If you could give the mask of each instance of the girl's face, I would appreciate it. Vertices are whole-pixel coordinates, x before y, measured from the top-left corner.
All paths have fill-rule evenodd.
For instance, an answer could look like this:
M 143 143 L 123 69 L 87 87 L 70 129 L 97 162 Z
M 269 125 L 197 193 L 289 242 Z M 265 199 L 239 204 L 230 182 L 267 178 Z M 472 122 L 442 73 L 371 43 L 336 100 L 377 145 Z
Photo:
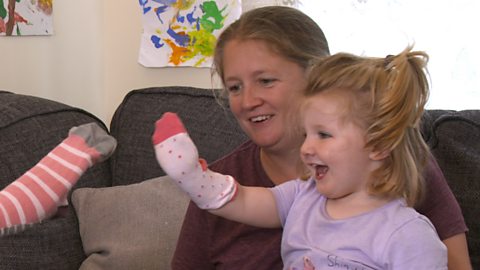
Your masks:
M 367 184 L 370 172 L 379 166 L 378 162 L 371 158 L 374 154 L 365 147 L 365 129 L 353 123 L 352 119 L 345 118 L 346 99 L 351 98 L 348 94 L 337 93 L 334 89 L 329 92 L 323 92 L 309 98 L 304 108 L 303 120 L 306 137 L 301 148 L 301 156 L 303 161 L 316 181 L 317 190 L 330 199 L 353 198 L 361 198 L 367 194 Z
M 274 53 L 263 41 L 251 40 L 244 41 L 230 40 L 224 48 L 224 82 L 229 95 L 229 101 L 231 109 L 243 130 L 256 144 L 263 148 L 276 149 L 280 150 L 291 149 L 292 143 L 291 136 L 286 136 L 291 124 L 287 124 L 287 118 L 292 117 L 292 113 L 300 99 L 301 93 L 306 84 L 305 70 L 297 64 Z

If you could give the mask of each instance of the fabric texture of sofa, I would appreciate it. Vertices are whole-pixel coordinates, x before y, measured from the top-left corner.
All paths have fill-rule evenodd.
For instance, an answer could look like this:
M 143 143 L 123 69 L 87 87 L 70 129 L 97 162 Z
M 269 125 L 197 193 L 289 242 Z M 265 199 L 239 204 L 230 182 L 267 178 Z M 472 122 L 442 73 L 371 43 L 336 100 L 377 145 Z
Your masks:
M 232 150 L 247 139 L 233 118 L 227 107 L 220 105 L 212 90 L 187 87 L 161 87 L 134 90 L 127 94 L 115 113 L 109 128 L 110 132 L 118 141 L 117 150 L 110 159 L 91 168 L 72 190 L 73 196 L 69 197 L 71 205 L 65 215 L 30 226 L 15 234 L 0 238 L 0 269 L 169 269 L 169 263 L 188 200 L 174 185 L 159 176 L 165 175 L 155 160 L 151 139 L 155 121 L 165 112 L 172 111 L 178 113 L 199 149 L 200 156 L 211 162 Z M 70 128 L 87 122 L 97 122 L 107 129 L 105 124 L 89 112 L 47 99 L 0 91 L 0 188 L 5 187 L 37 162 L 66 136 Z M 480 269 L 480 220 L 477 216 L 480 210 L 480 110 L 451 111 L 447 110 L 428 110 L 424 116 L 422 131 L 463 211 L 469 230 L 467 235 L 473 269 Z

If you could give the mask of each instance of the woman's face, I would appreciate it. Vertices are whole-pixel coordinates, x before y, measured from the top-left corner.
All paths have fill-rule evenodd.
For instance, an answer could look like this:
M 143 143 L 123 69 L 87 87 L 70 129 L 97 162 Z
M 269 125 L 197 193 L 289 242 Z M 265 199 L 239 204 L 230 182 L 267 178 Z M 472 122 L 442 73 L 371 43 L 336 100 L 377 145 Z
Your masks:
M 291 140 L 288 129 L 292 127 L 292 115 L 296 114 L 297 103 L 300 101 L 301 93 L 306 84 L 305 70 L 297 64 L 273 52 L 263 41 L 253 40 L 242 41 L 232 40 L 227 43 L 224 49 L 224 83 L 229 95 L 229 102 L 233 113 L 244 131 L 259 147 L 280 150 L 289 149 L 295 141 Z

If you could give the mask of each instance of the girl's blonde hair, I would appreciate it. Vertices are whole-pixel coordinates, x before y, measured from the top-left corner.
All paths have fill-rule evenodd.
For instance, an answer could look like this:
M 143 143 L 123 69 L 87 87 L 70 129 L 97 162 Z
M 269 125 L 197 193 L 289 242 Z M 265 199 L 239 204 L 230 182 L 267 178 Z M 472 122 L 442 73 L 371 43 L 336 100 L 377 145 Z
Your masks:
M 308 84 L 304 93 L 306 98 L 325 91 L 346 91 L 350 96 L 345 116 L 366 129 L 366 147 L 381 153 L 386 153 L 386 157 L 380 167 L 372 173 L 369 183 L 369 192 L 374 195 L 390 198 L 404 197 L 411 207 L 422 198 L 424 191 L 424 181 L 422 173 L 429 156 L 429 150 L 420 133 L 420 123 L 429 94 L 426 66 L 429 57 L 425 52 L 415 51 L 410 46 L 398 55 L 384 58 L 361 57 L 344 53 L 339 53 L 321 60 L 310 69 Z

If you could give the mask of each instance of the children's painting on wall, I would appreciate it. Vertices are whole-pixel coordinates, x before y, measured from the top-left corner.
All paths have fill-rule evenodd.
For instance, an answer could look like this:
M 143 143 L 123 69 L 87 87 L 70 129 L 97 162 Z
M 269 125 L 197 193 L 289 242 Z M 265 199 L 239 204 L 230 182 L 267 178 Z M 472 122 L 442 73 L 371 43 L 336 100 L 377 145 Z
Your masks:
M 139 58 L 139 63 L 147 67 L 189 66 L 194 67 L 211 67 L 215 43 L 217 38 L 223 29 L 237 19 L 241 13 L 241 5 L 240 0 L 218 0 L 214 1 L 196 0 L 139 0 L 142 13 L 143 30 Z
M 53 0 L 0 0 L 0 36 L 18 36 L 41 35 L 53 35 L 52 5 Z

